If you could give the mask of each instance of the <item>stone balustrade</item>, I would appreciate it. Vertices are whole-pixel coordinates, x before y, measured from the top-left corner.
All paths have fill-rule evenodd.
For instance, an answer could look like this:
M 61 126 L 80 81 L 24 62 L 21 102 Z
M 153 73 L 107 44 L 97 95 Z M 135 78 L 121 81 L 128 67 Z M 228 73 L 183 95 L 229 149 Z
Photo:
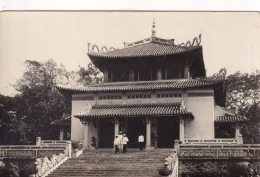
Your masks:
M 40 177 L 42 176 L 53 168 L 58 164 L 64 160 L 67 156 L 66 154 L 62 153 L 58 154 L 59 155 L 54 154 L 50 157 L 52 158 L 45 157 L 41 158 L 37 158 L 35 163 L 36 167 L 36 169 L 37 173 L 35 175 L 31 175 L 31 176 Z
M 171 175 L 170 173 L 169 177 L 178 177 L 178 159 L 177 150 L 175 149 L 174 153 L 170 153 L 172 154 L 166 158 L 165 159 L 165 163 L 164 165 L 169 169 L 167 170 L 171 171 Z
M 260 157 L 260 145 L 256 144 L 252 144 L 248 145 L 249 144 L 237 145 L 214 145 L 210 144 L 212 145 L 179 145 L 179 151 L 178 153 L 180 158 L 185 159 L 183 158 L 196 159 L 200 158 L 205 159 L 210 159 L 208 158 L 217 159 L 228 159 L 232 158 L 243 159 L 259 159 Z
M 54 154 L 64 153 L 64 150 L 66 150 L 68 142 L 62 141 L 58 141 L 55 143 L 48 143 L 51 142 L 55 142 L 52 140 L 41 140 L 40 136 L 39 138 L 38 136 L 36 140 L 36 145 L 4 145 L 0 146 L 0 158 L 33 158 L 46 157 L 44 156 L 50 157 Z M 69 142 L 70 144 L 71 146 L 71 142 Z
M 189 138 L 185 138 L 183 144 L 242 144 L 241 139 L 239 138 L 223 138 L 207 139 L 199 139 Z
M 58 155 L 54 154 L 49 158 L 45 156 L 46 157 L 38 158 L 36 159 L 35 166 L 36 170 L 36 174 L 30 175 L 30 177 L 43 177 L 47 176 L 50 172 L 51 171 L 52 171 L 60 165 L 66 160 L 72 156 L 72 150 L 71 143 L 72 142 L 68 141 L 66 143 L 65 149 L 63 153 L 59 153 Z

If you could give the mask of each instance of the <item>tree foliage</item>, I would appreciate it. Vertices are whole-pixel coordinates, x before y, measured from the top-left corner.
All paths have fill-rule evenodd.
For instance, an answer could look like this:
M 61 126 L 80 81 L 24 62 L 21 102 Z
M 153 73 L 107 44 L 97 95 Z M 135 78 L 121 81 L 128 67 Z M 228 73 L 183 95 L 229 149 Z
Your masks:
M 13 87 L 20 93 L 13 98 L 0 95 L 0 131 L 1 133 L 0 144 L 29 144 L 34 143 L 35 139 L 39 136 L 43 139 L 57 139 L 59 134 L 58 129 L 50 125 L 51 122 L 62 117 L 63 113 L 70 114 L 71 106 L 71 100 L 65 97 L 56 89 L 56 85 L 82 86 L 91 83 L 97 83 L 102 81 L 102 77 L 98 69 L 93 64 L 89 64 L 87 68 L 80 67 L 78 71 L 67 71 L 63 65 L 58 66 L 57 63 L 51 59 L 44 62 L 40 62 L 33 60 L 29 60 L 25 61 L 26 69 L 23 75 Z
M 94 63 L 89 63 L 87 69 L 81 66 L 79 66 L 80 68 L 77 73 L 79 76 L 78 83 L 79 83 L 84 86 L 85 86 L 91 83 L 98 83 L 102 82 L 103 78 L 101 72 L 92 64 Z
M 246 142 L 252 142 L 252 138 L 256 140 L 259 135 L 260 113 L 260 104 L 259 106 L 260 100 L 260 76 L 259 71 L 250 74 L 246 73 L 237 72 L 233 74 L 227 76 L 227 72 L 226 68 L 222 68 L 220 71 L 212 76 L 213 79 L 223 79 L 227 80 L 226 97 L 226 107 L 231 111 L 248 118 L 249 122 L 244 125 L 242 129 L 242 133 Z

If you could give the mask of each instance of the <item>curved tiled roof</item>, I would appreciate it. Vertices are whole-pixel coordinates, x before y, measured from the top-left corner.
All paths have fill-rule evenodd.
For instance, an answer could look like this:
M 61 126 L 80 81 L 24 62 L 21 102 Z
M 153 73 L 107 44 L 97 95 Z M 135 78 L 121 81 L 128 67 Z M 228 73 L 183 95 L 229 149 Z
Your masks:
M 78 118 L 98 118 L 117 117 L 130 117 L 151 116 L 179 116 L 183 115 L 184 117 L 193 118 L 193 117 L 192 113 L 188 110 L 182 107 L 180 103 L 157 103 L 155 104 L 143 104 L 121 105 L 93 105 L 90 109 L 86 110 L 80 112 L 75 115 L 74 116 Z
M 247 117 L 236 115 L 232 115 L 234 116 L 230 115 L 226 115 L 224 116 L 218 116 L 216 117 L 215 122 L 220 122 L 218 123 L 223 122 L 245 122 L 249 120 L 246 118 Z
M 122 82 L 104 83 L 90 85 L 86 87 L 69 87 L 57 86 L 58 89 L 62 91 L 70 91 L 81 92 L 112 91 L 129 91 L 150 90 L 171 89 L 196 88 L 208 86 L 212 86 L 223 82 L 223 80 L 217 80 L 197 79 L 177 79 L 173 80 L 166 80 L 146 81 Z
M 121 49 L 117 49 L 105 52 L 96 52 L 92 51 L 88 52 L 89 57 L 90 56 L 104 58 L 119 58 L 138 57 L 157 56 L 171 55 L 183 53 L 194 50 L 201 47 L 200 45 L 192 46 L 183 46 L 175 45 L 163 44 L 154 42 L 150 42 L 148 43 L 144 43 L 139 45 L 135 45 L 130 47 L 126 47 Z
M 71 116 L 66 116 L 68 117 L 64 117 L 60 119 L 54 121 L 49 124 L 53 125 L 70 125 L 71 123 Z

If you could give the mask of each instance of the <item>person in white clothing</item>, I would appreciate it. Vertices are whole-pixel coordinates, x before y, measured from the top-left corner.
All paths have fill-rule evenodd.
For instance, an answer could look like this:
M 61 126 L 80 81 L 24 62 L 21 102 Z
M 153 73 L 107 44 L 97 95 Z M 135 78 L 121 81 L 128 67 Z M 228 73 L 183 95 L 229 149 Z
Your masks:
M 119 139 L 117 135 L 116 134 L 114 142 L 115 152 L 116 154 L 119 153 Z
M 123 142 L 122 144 L 123 136 L 123 135 L 121 131 L 120 131 L 118 136 L 119 142 L 119 149 L 121 150 L 123 147 Z
M 122 145 L 123 143 L 123 153 L 125 153 L 126 152 L 127 144 L 129 140 L 126 136 L 127 135 L 123 134 Z
M 138 143 L 140 150 L 143 150 L 144 146 L 144 137 L 141 133 L 138 138 Z

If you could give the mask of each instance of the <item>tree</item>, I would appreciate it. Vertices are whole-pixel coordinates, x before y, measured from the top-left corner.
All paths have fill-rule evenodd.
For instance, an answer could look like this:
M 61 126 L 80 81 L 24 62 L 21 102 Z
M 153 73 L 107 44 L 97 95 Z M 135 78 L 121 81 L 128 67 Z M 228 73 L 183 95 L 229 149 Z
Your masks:
M 243 74 L 239 72 L 237 72 L 228 76 L 226 74 L 227 72 L 225 68 L 222 68 L 218 73 L 214 74 L 211 78 L 216 79 L 223 79 L 227 80 L 226 99 L 226 106 L 230 111 L 235 112 L 240 115 L 247 117 L 250 121 L 244 125 L 241 131 L 242 135 L 243 135 L 246 142 L 252 141 L 251 140 L 256 138 L 259 134 L 259 129 L 260 119 L 259 115 L 260 111 L 259 102 L 260 104 L 260 82 L 259 84 L 260 76 L 259 71 L 250 74 L 246 73 Z
M 78 67 L 80 68 L 77 72 L 77 73 L 79 76 L 78 83 L 80 83 L 84 86 L 86 86 L 91 83 L 99 83 L 103 81 L 103 76 L 99 70 L 97 69 L 93 63 L 89 63 L 87 69 L 81 66 Z
M 17 101 L 15 106 L 16 112 L 15 116 L 12 120 L 19 123 L 19 127 L 16 126 L 10 127 L 16 134 L 19 138 L 19 143 L 26 144 L 34 142 L 36 137 L 39 136 L 45 139 L 51 139 L 55 138 L 58 134 L 56 129 L 49 128 L 51 122 L 61 117 L 63 113 L 69 113 L 70 109 L 70 100 L 67 99 L 55 88 L 56 84 L 60 84 L 60 77 L 66 77 L 66 74 L 70 74 L 62 67 L 58 67 L 56 63 L 52 59 L 45 62 L 40 62 L 29 60 L 25 62 L 26 66 L 26 70 L 24 73 L 22 78 L 17 82 L 15 86 L 16 90 L 20 92 L 20 94 L 16 96 Z
M 38 135 L 44 139 L 57 139 L 59 134 L 57 129 L 49 126 L 52 121 L 62 118 L 63 113 L 70 114 L 71 106 L 71 100 L 65 97 L 56 89 L 55 85 L 85 86 L 90 83 L 98 83 L 102 81 L 102 76 L 99 70 L 91 63 L 89 64 L 87 69 L 80 66 L 79 71 L 67 71 L 63 65 L 57 66 L 57 63 L 51 59 L 44 62 L 40 62 L 33 60 L 28 60 L 25 62 L 26 66 L 26 70 L 23 75 L 14 86 L 19 93 L 14 98 L 2 96 L 0 94 L 0 126 L 1 136 L 0 141 L 4 144 L 29 144 L 33 143 Z

